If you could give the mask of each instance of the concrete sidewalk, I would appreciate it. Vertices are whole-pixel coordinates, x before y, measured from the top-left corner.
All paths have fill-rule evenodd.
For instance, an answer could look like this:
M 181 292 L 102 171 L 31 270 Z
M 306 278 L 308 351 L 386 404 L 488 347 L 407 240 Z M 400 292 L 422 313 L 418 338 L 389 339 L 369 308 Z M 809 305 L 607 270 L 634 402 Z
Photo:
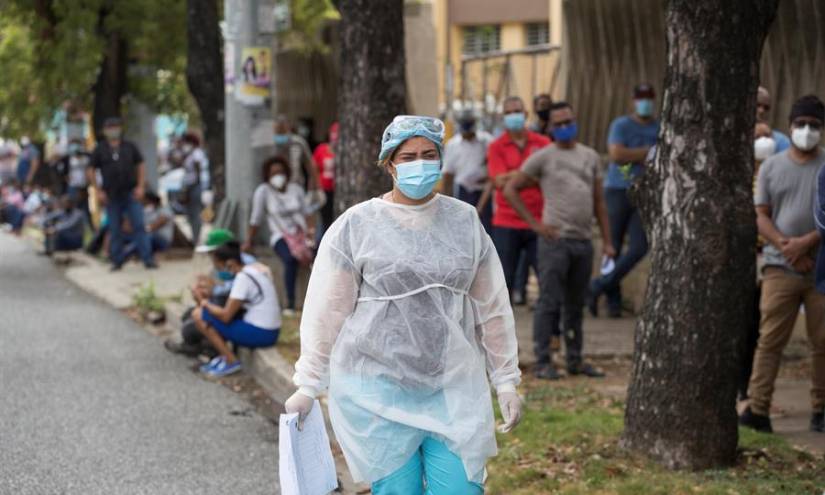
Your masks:
M 208 256 L 196 255 L 190 259 L 161 259 L 159 270 L 146 271 L 139 263 L 129 263 L 118 273 L 109 273 L 107 264 L 96 258 L 83 254 L 74 254 L 72 262 L 64 270 L 67 277 L 82 288 L 121 309 L 131 306 L 133 296 L 138 289 L 151 282 L 158 296 L 167 300 L 167 328 L 159 333 L 169 335 L 180 330 L 180 316 L 185 308 L 193 304 L 188 288 L 197 273 L 207 273 L 212 266 Z M 809 381 L 802 379 L 781 379 L 777 384 L 777 402 L 786 412 L 775 424 L 777 431 L 795 444 L 821 452 L 825 446 L 825 439 L 807 431 L 807 422 L 810 415 L 808 397 Z M 587 314 L 584 321 L 585 355 L 596 360 L 609 358 L 628 360 L 632 358 L 636 317 L 630 316 L 618 319 L 592 318 Z M 294 372 L 293 363 L 283 357 L 276 347 L 240 353 L 245 369 L 281 403 L 295 390 L 290 378 Z M 533 313 L 528 306 L 518 306 L 515 311 L 520 363 L 527 373 L 535 361 L 532 348 Z M 794 359 L 802 359 L 809 355 L 803 327 L 800 320 L 785 356 Z M 267 253 L 258 253 L 260 259 L 273 269 L 279 293 L 283 294 L 281 266 L 275 257 Z M 629 376 L 612 376 L 609 395 L 623 395 Z M 350 490 L 359 490 L 349 480 L 345 468 L 340 464 L 339 471 Z M 299 283 L 297 300 L 302 301 L 306 283 L 305 272 Z M 528 300 L 535 301 L 537 289 L 533 279 L 528 290 Z

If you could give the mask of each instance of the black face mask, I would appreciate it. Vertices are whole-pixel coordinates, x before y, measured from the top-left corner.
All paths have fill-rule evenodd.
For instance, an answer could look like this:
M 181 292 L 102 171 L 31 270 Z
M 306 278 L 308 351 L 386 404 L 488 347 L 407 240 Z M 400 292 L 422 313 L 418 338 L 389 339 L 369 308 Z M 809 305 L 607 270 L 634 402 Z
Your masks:
M 470 133 L 475 131 L 476 125 L 475 121 L 463 121 L 465 122 L 460 122 L 460 128 L 463 133 Z
M 545 121 L 549 121 L 550 111 L 549 109 L 545 109 L 543 110 L 538 110 L 536 113 L 540 120 Z

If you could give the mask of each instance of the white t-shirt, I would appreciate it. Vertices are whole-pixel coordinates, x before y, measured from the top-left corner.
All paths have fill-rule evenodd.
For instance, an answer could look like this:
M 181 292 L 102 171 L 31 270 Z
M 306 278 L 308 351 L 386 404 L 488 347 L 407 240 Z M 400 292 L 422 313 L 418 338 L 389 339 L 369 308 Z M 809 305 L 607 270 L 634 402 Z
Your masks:
M 483 181 L 488 177 L 487 166 L 487 149 L 493 138 L 490 134 L 478 130 L 474 139 L 468 140 L 464 139 L 461 134 L 457 134 L 450 139 L 446 145 L 443 169 L 444 173 L 454 174 L 456 183 L 471 192 L 481 191 L 483 187 Z
M 308 208 L 303 187 L 291 182 L 283 192 L 276 190 L 267 183 L 263 183 L 258 186 L 253 194 L 252 209 L 250 217 L 250 225 L 260 226 L 265 218 L 271 234 L 269 245 L 274 246 L 285 234 L 295 234 L 299 229 L 306 232 L 307 228 L 306 219 Z
M 245 314 L 242 320 L 263 329 L 272 330 L 279 329 L 281 325 L 280 308 L 275 288 L 269 271 L 265 266 L 255 263 L 244 267 L 241 272 L 235 276 L 229 298 L 244 301 Z

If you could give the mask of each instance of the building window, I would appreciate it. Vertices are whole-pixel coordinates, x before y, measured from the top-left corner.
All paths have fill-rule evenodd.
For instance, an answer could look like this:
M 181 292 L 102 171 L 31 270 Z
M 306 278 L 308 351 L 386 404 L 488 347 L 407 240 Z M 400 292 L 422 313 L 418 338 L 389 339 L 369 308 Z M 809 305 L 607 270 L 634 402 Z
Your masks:
M 467 55 L 475 55 L 500 50 L 501 45 L 500 38 L 501 27 L 497 25 L 485 25 L 483 26 L 468 26 L 463 28 L 463 53 Z
M 539 22 L 537 23 L 530 23 L 526 24 L 526 46 L 532 46 L 549 43 L 549 23 Z

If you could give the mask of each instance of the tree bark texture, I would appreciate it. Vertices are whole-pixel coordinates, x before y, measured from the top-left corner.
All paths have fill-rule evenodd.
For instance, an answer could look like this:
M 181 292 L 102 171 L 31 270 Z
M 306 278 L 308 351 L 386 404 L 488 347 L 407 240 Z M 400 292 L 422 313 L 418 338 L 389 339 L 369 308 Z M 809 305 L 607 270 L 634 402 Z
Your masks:
M 222 200 L 225 195 L 225 140 L 223 60 L 221 45 L 221 35 L 219 26 L 220 16 L 218 0 L 187 0 L 187 66 L 186 70 L 187 84 L 199 108 L 203 128 L 204 140 L 210 163 L 210 181 L 215 197 L 214 202 Z
M 106 24 L 109 13 L 108 7 L 103 6 L 100 11 L 98 21 L 98 33 L 104 40 L 104 55 L 101 61 L 98 75 L 93 88 L 93 125 L 96 136 L 100 140 L 104 121 L 108 118 L 121 116 L 121 101 L 128 89 L 128 46 L 125 38 L 119 32 L 107 29 Z
M 340 138 L 337 151 L 335 208 L 338 213 L 357 203 L 373 197 L 390 188 L 391 184 L 388 174 L 376 165 L 382 132 L 395 116 L 405 112 L 406 93 L 403 18 L 403 0 L 340 0 L 338 4 L 341 20 L 339 29 L 341 59 L 339 105 Z
M 624 447 L 647 454 L 672 469 L 702 469 L 733 464 L 738 440 L 735 392 L 746 321 L 751 312 L 755 278 L 756 227 L 752 196 L 755 101 L 761 51 L 779 0 L 670 0 L 666 14 L 667 66 L 658 150 L 633 192 L 651 243 L 651 273 L 642 316 L 636 328 L 634 362 L 625 417 Z

